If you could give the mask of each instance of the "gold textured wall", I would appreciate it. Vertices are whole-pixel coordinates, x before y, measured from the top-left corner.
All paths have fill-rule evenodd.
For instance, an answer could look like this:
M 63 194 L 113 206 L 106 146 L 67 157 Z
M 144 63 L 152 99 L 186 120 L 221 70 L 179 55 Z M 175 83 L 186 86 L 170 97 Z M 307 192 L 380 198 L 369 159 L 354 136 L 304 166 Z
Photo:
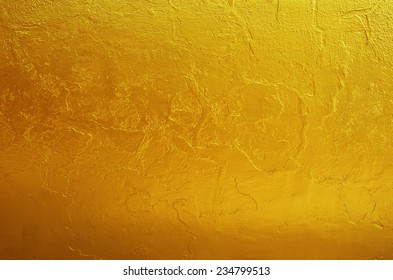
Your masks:
M 393 2 L 385 0 L 61 0 L 0 0 L 0 259 L 333 259 L 392 259 L 393 252 Z

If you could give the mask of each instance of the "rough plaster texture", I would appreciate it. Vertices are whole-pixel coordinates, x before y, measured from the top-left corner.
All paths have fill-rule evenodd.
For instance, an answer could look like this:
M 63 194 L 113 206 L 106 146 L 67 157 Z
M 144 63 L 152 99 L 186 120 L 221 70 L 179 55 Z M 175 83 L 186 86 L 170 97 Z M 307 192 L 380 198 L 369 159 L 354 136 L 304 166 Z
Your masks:
M 386 0 L 193 0 L 62 0 L 0 0 L 0 259 L 290 259 L 358 259 L 393 258 L 393 32 L 393 2 Z

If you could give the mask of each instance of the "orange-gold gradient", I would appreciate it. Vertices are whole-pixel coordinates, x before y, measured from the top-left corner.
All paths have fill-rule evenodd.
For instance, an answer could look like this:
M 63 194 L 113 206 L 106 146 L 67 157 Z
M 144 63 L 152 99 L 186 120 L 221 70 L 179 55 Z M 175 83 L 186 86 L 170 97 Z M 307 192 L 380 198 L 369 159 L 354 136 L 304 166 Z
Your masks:
M 393 2 L 381 0 L 112 0 L 0 0 L 0 259 L 393 259 Z

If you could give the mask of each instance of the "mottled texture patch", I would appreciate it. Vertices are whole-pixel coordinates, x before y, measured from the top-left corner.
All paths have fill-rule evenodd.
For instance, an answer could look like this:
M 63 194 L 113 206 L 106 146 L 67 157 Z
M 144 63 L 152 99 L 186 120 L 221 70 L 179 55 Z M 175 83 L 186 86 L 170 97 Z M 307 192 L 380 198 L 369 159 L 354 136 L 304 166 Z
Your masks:
M 138 0 L 56 1 L 40 0 L 0 1 L 0 259 L 273 259 L 277 258 L 324 259 L 393 259 L 393 124 L 392 120 L 393 60 L 392 32 L 393 2 L 383 0 L 342 1 L 326 0 L 194 0 Z

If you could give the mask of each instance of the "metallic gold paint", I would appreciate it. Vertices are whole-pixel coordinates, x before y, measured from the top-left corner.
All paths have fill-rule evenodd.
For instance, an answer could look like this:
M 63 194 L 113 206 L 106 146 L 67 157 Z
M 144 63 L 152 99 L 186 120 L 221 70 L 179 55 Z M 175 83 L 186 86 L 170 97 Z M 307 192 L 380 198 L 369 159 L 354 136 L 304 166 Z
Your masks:
M 0 259 L 360 259 L 393 259 L 393 117 L 392 91 L 393 87 L 393 2 L 385 0 L 237 0 L 148 0 L 70 0 L 60 1 L 38 0 L 0 0 Z

